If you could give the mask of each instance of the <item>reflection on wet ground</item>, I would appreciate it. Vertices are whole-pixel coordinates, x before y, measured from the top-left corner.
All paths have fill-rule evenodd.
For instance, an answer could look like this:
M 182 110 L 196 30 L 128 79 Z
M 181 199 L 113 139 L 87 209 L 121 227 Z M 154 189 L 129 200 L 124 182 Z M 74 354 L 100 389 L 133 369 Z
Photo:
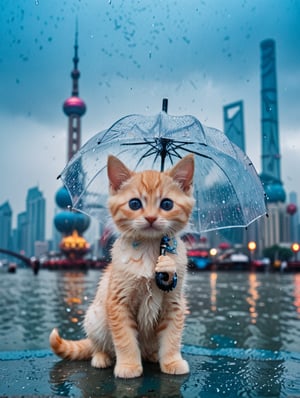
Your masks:
M 188 273 L 187 294 L 189 302 L 189 309 L 184 336 L 183 354 L 190 362 L 191 374 L 183 377 L 163 375 L 155 365 L 146 364 L 143 377 L 128 381 L 114 379 L 112 369 L 102 370 L 93 369 L 88 362 L 65 362 L 51 354 L 48 347 L 48 335 L 53 326 L 57 326 L 66 338 L 82 338 L 82 322 L 85 310 L 94 294 L 99 276 L 99 271 L 90 271 L 86 273 L 41 271 L 37 277 L 27 270 L 18 270 L 17 274 L 2 274 L 0 281 L 0 303 L 2 310 L 0 314 L 0 395 L 44 395 L 122 397 L 169 397 L 226 396 L 231 397 L 300 396 L 300 382 L 298 377 L 300 370 L 300 274 L 277 274 L 222 272 Z

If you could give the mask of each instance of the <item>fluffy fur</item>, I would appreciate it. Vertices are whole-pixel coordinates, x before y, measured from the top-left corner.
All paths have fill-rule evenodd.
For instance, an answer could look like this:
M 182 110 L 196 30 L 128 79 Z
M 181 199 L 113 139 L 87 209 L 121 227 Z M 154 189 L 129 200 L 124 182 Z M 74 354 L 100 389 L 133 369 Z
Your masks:
M 131 171 L 116 157 L 109 156 L 107 167 L 110 186 L 109 208 L 114 222 L 121 233 L 112 250 L 112 261 L 105 270 L 99 283 L 96 295 L 85 316 L 84 327 L 87 338 L 79 341 L 64 340 L 59 335 L 57 329 L 53 330 L 50 336 L 50 344 L 53 351 L 64 359 L 91 359 L 93 367 L 104 368 L 115 364 L 114 373 L 116 377 L 127 378 L 139 377 L 142 373 L 142 360 L 158 362 L 162 372 L 173 374 L 184 374 L 189 372 L 188 363 L 182 358 L 180 350 L 186 307 L 184 295 L 184 284 L 187 260 L 185 247 L 178 235 L 188 222 L 194 202 L 192 194 L 192 183 L 194 168 L 194 160 L 192 155 L 188 155 L 169 170 L 161 173 L 151 170 L 136 173 Z M 177 272 L 178 280 L 176 288 L 169 292 L 160 291 L 155 282 L 155 272 L 168 272 L 170 278 Z M 160 255 L 160 242 L 163 235 L 177 238 L 177 254 Z M 139 200 L 132 205 L 131 199 Z

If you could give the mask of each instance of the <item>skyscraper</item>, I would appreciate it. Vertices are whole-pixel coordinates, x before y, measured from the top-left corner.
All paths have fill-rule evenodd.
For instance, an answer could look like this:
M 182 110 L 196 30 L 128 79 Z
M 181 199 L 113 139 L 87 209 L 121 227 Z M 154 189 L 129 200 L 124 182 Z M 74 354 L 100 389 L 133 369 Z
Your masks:
M 297 193 L 295 192 L 290 192 L 289 198 L 289 202 L 290 204 L 288 207 L 289 210 L 289 206 L 294 205 L 294 211 L 290 212 L 289 213 L 291 221 L 291 241 L 296 242 L 298 242 L 299 238 L 299 230 L 298 232 L 299 224 L 299 213 L 297 210 L 297 202 L 298 204 Z
M 11 207 L 8 201 L 5 202 L 5 203 L 0 206 L 0 248 L 5 249 L 11 249 L 12 240 L 12 212 Z
M 290 219 L 287 213 L 285 204 L 286 194 L 281 179 L 281 161 L 279 137 L 278 109 L 277 90 L 276 64 L 275 45 L 275 41 L 271 39 L 267 39 L 260 43 L 261 55 L 261 126 L 262 148 L 262 169 L 261 178 L 267 198 L 269 219 L 262 219 L 262 232 L 263 246 L 268 247 L 281 242 L 288 242 L 290 239 Z
M 275 44 L 274 40 L 268 39 L 261 42 L 261 119 L 262 141 L 262 172 L 261 177 L 269 202 L 273 203 L 278 202 L 285 202 L 286 195 L 282 184 L 281 177 L 280 163 L 281 159 L 280 152 L 279 136 L 278 115 L 277 87 L 276 70 L 276 65 Z
M 45 222 L 46 202 L 41 191 L 37 187 L 33 187 L 28 190 L 27 194 L 26 203 L 27 225 L 27 236 L 28 236 L 26 248 L 26 255 L 30 257 L 34 255 L 34 245 L 36 241 L 45 241 Z
M 26 211 L 19 213 L 17 217 L 17 243 L 16 241 L 17 252 L 24 253 L 26 253 L 26 250 L 28 246 L 28 232 L 27 234 L 28 226 L 28 219 Z
M 224 131 L 228 138 L 245 152 L 245 143 L 244 122 L 244 118 L 243 101 L 238 101 L 227 105 L 223 107 L 224 125 Z
M 239 101 L 223 106 L 223 114 L 224 132 L 231 141 L 245 152 L 245 143 L 244 120 L 244 114 L 243 101 Z M 240 228 L 233 228 L 228 230 L 222 231 L 221 235 L 228 240 L 233 244 L 243 244 L 246 238 L 245 230 Z

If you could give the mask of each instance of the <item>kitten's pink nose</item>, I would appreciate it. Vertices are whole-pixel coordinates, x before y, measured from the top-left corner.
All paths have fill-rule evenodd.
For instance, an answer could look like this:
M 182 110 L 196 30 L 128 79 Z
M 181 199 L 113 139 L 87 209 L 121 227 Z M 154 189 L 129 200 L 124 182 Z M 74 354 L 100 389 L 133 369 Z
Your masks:
M 150 215 L 149 217 L 145 217 L 146 221 L 147 220 L 150 225 L 152 225 L 157 219 L 158 218 L 153 216 L 151 217 Z

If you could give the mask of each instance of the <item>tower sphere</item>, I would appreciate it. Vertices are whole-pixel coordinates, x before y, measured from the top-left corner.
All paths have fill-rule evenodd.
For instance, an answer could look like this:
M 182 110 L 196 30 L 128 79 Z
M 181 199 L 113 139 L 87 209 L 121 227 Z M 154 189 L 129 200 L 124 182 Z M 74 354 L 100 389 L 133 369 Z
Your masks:
M 56 204 L 61 208 L 65 209 L 72 206 L 72 201 L 69 193 L 66 187 L 62 186 L 57 192 L 55 198 Z
M 90 223 L 90 221 L 89 217 L 81 213 L 76 213 L 69 211 L 64 211 L 62 212 L 57 214 L 54 219 L 54 223 L 57 230 L 67 235 L 72 233 L 72 231 L 77 230 L 79 234 L 82 234 L 88 227 Z
M 291 204 L 288 204 L 286 209 L 288 214 L 292 215 L 291 216 L 295 214 L 297 211 L 297 206 L 293 203 L 289 203 Z
M 268 185 L 264 185 L 264 189 L 267 197 L 267 201 L 270 203 L 282 202 L 283 203 L 285 202 L 286 196 L 283 186 L 279 183 L 275 183 Z
M 79 79 L 80 75 L 80 71 L 78 69 L 74 69 L 71 73 L 72 80 L 73 79 Z
M 76 96 L 71 96 L 65 101 L 63 105 L 63 109 L 64 113 L 68 116 L 72 115 L 83 116 L 86 111 L 86 106 L 83 100 Z

